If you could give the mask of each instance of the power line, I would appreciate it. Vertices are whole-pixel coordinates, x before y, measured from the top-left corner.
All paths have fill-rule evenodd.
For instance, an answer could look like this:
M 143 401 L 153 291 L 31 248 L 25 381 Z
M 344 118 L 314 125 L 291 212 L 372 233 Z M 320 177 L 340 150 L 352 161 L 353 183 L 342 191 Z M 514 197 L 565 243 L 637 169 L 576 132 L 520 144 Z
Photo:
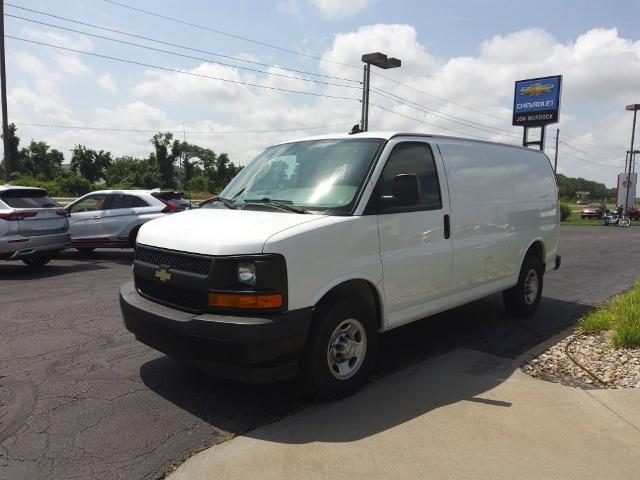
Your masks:
M 597 162 L 593 160 L 588 159 L 583 156 L 579 156 L 570 152 L 564 151 L 558 155 L 563 156 L 565 155 L 569 157 L 579 161 L 588 163 L 590 165 L 599 167 L 614 168 L 617 166 L 614 163 L 621 161 L 622 160 L 612 160 L 612 163 L 605 164 Z M 549 147 L 551 150 L 555 151 L 555 147 Z
M 514 138 L 520 138 L 519 136 L 511 132 L 497 128 L 482 125 L 475 122 L 451 115 L 435 109 L 430 108 L 412 101 L 377 88 L 371 86 L 371 90 L 375 93 L 383 97 L 426 114 L 430 114 L 448 121 L 468 127 L 476 129 L 493 134 L 505 135 Z
M 14 18 L 71 32 L 114 42 L 176 56 L 186 58 L 198 60 L 220 65 L 261 73 L 269 75 L 315 83 L 354 89 L 360 89 L 360 86 L 347 85 L 295 76 L 266 71 L 253 68 L 240 66 L 212 60 L 205 58 L 188 55 L 161 49 L 140 44 L 112 38 L 49 23 L 5 13 L 5 16 Z
M 361 81 L 342 77 L 338 77 L 279 66 L 271 64 L 259 62 L 232 56 L 191 47 L 145 36 L 102 26 L 41 11 L 7 3 L 5 5 L 10 7 L 69 22 L 121 35 L 153 42 L 213 56 L 260 66 L 282 70 L 300 74 L 356 83 L 361 83 Z
M 441 126 L 430 122 L 407 115 L 392 110 L 370 102 L 370 105 L 384 111 L 412 120 L 444 130 L 452 132 L 461 135 L 466 136 L 470 136 L 482 140 L 487 140 L 489 139 L 475 135 L 464 132 L 446 127 Z
M 290 93 L 300 94 L 318 97 L 337 99 L 341 100 L 360 101 L 360 99 L 310 92 L 263 85 L 243 81 L 227 79 L 173 68 L 160 66 L 137 61 L 120 58 L 77 49 L 70 48 L 52 44 L 8 35 L 4 37 L 25 42 L 45 46 L 62 50 L 121 62 L 175 73 L 220 81 L 229 83 L 238 84 L 259 88 Z
M 589 152 L 580 149 L 570 144 L 565 141 L 560 140 L 559 143 L 569 147 L 570 148 L 584 155 L 595 158 L 599 158 L 607 162 L 610 161 L 610 160 L 602 156 L 597 155 L 597 157 Z
M 208 130 L 196 131 L 183 130 L 182 128 L 134 129 L 110 127 L 102 127 L 75 125 L 49 124 L 36 123 L 17 122 L 16 125 L 21 126 L 25 126 L 68 129 L 106 131 L 141 133 L 152 133 L 165 132 L 195 134 L 242 134 L 265 133 L 275 133 L 334 128 L 346 126 L 350 126 L 353 122 L 348 122 L 340 124 L 317 126 L 282 129 L 253 130 L 215 131 Z
M 480 110 L 475 109 L 462 104 L 458 103 L 446 98 L 431 94 L 425 91 L 404 83 L 382 74 L 376 71 L 372 71 L 373 74 L 384 79 L 406 88 L 430 97 L 434 98 L 479 114 L 503 121 L 507 118 L 503 117 L 499 117 Z
M 602 147 L 595 146 L 592 142 L 579 138 L 577 135 L 570 133 L 565 130 L 563 130 L 564 135 L 586 144 L 592 148 L 592 149 L 599 150 L 601 155 L 607 155 Z
M 212 32 L 221 35 L 245 41 L 284 52 L 321 61 L 357 69 L 361 68 L 352 65 L 327 59 L 309 54 L 271 44 L 235 34 L 223 31 L 202 25 L 197 24 L 187 21 L 145 10 L 126 4 L 110 0 L 104 0 L 105 2 L 128 9 L 181 24 L 195 28 Z

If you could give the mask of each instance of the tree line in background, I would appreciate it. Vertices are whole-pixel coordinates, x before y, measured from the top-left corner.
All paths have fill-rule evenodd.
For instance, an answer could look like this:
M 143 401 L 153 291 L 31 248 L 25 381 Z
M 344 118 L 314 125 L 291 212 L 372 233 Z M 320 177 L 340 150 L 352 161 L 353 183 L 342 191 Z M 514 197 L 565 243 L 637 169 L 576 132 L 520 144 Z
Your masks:
M 44 142 L 32 140 L 28 146 L 21 148 L 16 126 L 12 123 L 9 127 L 9 147 L 16 167 L 12 173 L 13 184 L 45 187 L 53 196 L 78 196 L 99 188 L 127 189 L 134 188 L 150 189 L 154 188 L 181 189 L 189 192 L 208 193 L 218 193 L 243 168 L 234 164 L 225 153 L 216 154 L 213 150 L 173 138 L 172 132 L 160 132 L 150 139 L 153 150 L 146 159 L 124 156 L 113 158 L 109 151 L 90 149 L 82 145 L 76 145 L 71 152 L 70 168 L 66 170 L 62 166 L 64 159 L 63 153 Z M 589 198 L 593 200 L 604 200 L 614 197 L 614 189 L 607 188 L 604 184 L 582 178 L 575 178 L 557 174 L 560 198 L 575 199 L 578 192 L 590 192 Z M 0 173 L 4 179 L 4 166 L 0 163 Z
M 560 198 L 574 200 L 577 196 L 577 192 L 589 192 L 589 198 L 594 201 L 605 201 L 614 197 L 615 195 L 615 189 L 611 188 L 607 188 L 604 184 L 582 178 L 575 178 L 566 176 L 562 174 L 557 174 L 556 176 L 559 189 L 559 194 Z
M 226 153 L 216 154 L 213 150 L 173 138 L 173 133 L 160 131 L 149 140 L 154 150 L 145 158 L 136 158 L 128 156 L 113 157 L 109 151 L 91 149 L 77 144 L 71 152 L 69 169 L 63 168 L 64 154 L 45 142 L 32 140 L 28 146 L 21 148 L 16 126 L 12 123 L 9 127 L 9 144 L 14 166 L 11 176 L 13 184 L 46 188 L 52 196 L 79 196 L 96 189 L 104 188 L 117 189 L 153 188 L 178 189 L 189 192 L 218 193 L 243 168 L 232 163 Z M 4 162 L 0 167 L 0 173 L 4 179 Z

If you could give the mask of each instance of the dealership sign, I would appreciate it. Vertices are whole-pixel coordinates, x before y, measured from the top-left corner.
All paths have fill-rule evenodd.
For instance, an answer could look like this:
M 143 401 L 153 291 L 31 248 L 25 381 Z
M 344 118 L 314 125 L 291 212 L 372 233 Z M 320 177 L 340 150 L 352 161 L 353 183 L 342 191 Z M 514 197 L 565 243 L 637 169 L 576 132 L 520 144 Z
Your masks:
M 547 124 L 556 123 L 559 121 L 559 116 L 562 76 L 562 75 L 515 81 L 515 89 L 513 113 L 513 125 L 529 127 L 532 126 L 543 126 Z

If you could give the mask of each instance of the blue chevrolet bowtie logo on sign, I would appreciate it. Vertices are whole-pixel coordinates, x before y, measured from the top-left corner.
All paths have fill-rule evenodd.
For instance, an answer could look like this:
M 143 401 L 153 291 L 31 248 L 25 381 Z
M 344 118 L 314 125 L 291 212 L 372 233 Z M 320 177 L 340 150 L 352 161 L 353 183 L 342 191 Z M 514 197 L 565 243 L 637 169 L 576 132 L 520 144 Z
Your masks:
M 539 126 L 558 122 L 559 116 L 561 85 L 562 76 L 547 77 L 517 81 L 515 85 L 514 105 L 513 114 L 513 125 L 526 126 Z

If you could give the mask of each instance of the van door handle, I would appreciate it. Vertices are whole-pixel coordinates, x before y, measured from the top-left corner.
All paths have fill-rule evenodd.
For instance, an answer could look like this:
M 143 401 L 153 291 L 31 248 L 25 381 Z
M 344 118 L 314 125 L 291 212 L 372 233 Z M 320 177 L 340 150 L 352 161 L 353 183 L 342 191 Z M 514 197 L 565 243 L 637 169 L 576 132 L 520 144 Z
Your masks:
M 449 214 L 445 214 L 444 217 L 444 238 L 449 240 L 450 236 L 450 218 Z

